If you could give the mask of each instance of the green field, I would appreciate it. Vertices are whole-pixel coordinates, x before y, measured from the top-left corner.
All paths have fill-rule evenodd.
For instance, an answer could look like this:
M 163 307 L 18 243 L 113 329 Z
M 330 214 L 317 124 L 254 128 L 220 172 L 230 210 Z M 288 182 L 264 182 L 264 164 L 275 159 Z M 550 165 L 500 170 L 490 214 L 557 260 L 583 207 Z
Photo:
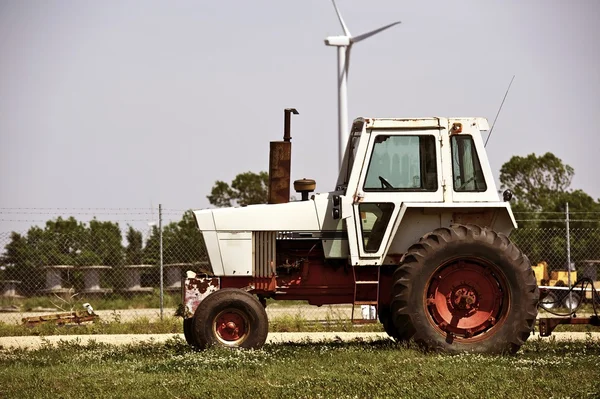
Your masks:
M 600 340 L 590 338 L 577 342 L 529 341 L 515 356 L 449 355 L 424 352 L 416 348 L 381 340 L 370 342 L 299 344 L 274 344 L 257 351 L 213 349 L 201 352 L 192 351 L 182 340 L 175 338 L 166 344 L 148 343 L 122 347 L 94 344 L 87 345 L 67 344 L 30 351 L 20 350 L 0 350 L 0 398 L 50 398 L 73 397 L 97 398 L 116 397 L 141 398 L 299 398 L 392 398 L 545 398 L 554 397 L 597 398 L 600 391 Z

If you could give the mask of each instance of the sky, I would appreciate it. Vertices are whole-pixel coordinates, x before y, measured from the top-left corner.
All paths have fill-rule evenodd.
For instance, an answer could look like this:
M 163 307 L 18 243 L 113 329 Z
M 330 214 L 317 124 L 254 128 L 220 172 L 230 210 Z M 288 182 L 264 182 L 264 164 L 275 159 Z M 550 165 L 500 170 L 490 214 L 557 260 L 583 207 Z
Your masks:
M 333 190 L 337 176 L 337 106 L 336 49 L 323 45 L 325 37 L 343 33 L 330 0 L 288 1 L 262 0 L 250 1 L 62 0 L 0 0 L 0 231 L 22 230 L 56 215 L 88 217 L 95 213 L 120 213 L 111 219 L 132 224 L 157 217 L 154 213 L 127 220 L 127 210 L 157 208 L 160 203 L 173 218 L 186 209 L 209 207 L 207 196 L 216 180 L 231 181 L 239 172 L 268 170 L 269 141 L 282 140 L 284 107 L 296 107 L 300 114 L 292 119 L 292 179 L 315 178 L 318 193 Z M 337 0 L 348 29 L 356 35 L 400 19 L 403 23 L 353 46 L 348 87 L 349 117 L 376 117 L 485 116 L 492 124 L 512 76 L 516 76 L 486 149 L 497 180 L 501 166 L 514 155 L 551 152 L 576 169 L 571 188 L 583 190 L 596 199 L 600 198 L 600 183 L 597 161 L 600 156 L 600 129 L 595 125 L 600 108 L 600 3 L 596 0 L 559 1 L 555 0 L 465 0 L 447 1 Z

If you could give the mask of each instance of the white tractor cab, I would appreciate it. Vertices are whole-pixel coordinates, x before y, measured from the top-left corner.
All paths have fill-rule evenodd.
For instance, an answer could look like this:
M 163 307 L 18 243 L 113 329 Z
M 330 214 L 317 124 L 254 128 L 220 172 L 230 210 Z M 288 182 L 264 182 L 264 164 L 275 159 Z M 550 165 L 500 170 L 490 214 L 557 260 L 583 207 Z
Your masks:
M 484 118 L 443 118 L 393 119 L 359 118 L 354 120 L 335 191 L 308 196 L 315 188 L 315 181 L 304 179 L 293 183 L 303 200 L 289 202 L 290 114 L 293 110 L 287 109 L 284 142 L 271 142 L 270 183 L 270 204 L 232 208 L 199 210 L 194 213 L 208 252 L 213 275 L 204 277 L 190 275 L 183 283 L 184 329 L 188 342 L 195 347 L 214 345 L 257 348 L 264 344 L 268 329 L 266 298 L 309 301 L 313 305 L 336 304 L 366 305 L 374 307 L 387 333 L 399 341 L 413 339 L 424 346 L 453 352 L 470 351 L 492 353 L 516 351 L 528 337 L 536 320 L 539 291 L 528 258 L 506 237 L 516 225 L 509 203 L 510 192 L 505 192 L 505 201 L 500 201 L 480 132 L 490 130 Z

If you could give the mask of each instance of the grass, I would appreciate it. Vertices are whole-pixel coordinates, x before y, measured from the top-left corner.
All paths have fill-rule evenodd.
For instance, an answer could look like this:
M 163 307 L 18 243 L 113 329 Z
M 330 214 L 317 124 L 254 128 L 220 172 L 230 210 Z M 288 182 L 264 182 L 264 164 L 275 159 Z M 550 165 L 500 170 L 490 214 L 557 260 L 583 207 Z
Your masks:
M 57 348 L 48 346 L 33 351 L 15 350 L 0 350 L 0 384 L 2 397 L 35 398 L 77 397 L 96 398 L 117 397 L 140 398 L 190 397 L 207 398 L 383 398 L 392 397 L 415 398 L 502 398 L 597 397 L 600 390 L 600 340 L 589 339 L 581 342 L 529 341 L 516 356 L 450 355 L 423 352 L 416 348 L 383 340 L 368 342 L 301 344 L 274 344 L 257 351 L 211 349 L 203 352 L 192 351 L 182 339 L 175 338 L 164 344 L 148 343 L 118 347 L 94 343 L 87 345 L 61 343 Z
M 56 295 L 37 296 L 17 299 L 13 298 L 0 298 L 0 307 L 6 307 L 15 306 L 22 311 L 30 311 L 36 308 L 54 308 L 60 311 L 80 310 L 83 303 L 90 302 L 95 310 L 132 309 L 159 308 L 160 304 L 160 294 L 157 288 L 152 293 L 129 295 L 115 294 L 105 297 L 78 295 L 63 297 Z M 177 307 L 181 302 L 181 294 L 165 293 L 163 299 L 164 303 L 164 307 Z
M 114 334 L 152 334 L 175 333 L 183 333 L 182 318 L 172 317 L 166 317 L 162 320 L 150 322 L 147 318 L 142 317 L 130 322 L 122 322 L 118 320 L 103 320 L 91 323 L 86 323 L 79 325 L 69 325 L 59 326 L 53 323 L 47 323 L 38 325 L 34 327 L 27 327 L 21 324 L 9 324 L 0 322 L 0 336 L 37 336 L 60 335 L 83 335 Z
M 0 322 L 0 336 L 37 336 L 60 335 L 113 334 L 146 334 L 183 333 L 182 321 L 181 317 L 167 316 L 161 320 L 151 321 L 147 318 L 141 317 L 134 320 L 125 322 L 120 320 L 119 316 L 116 312 L 113 317 L 79 325 L 69 325 L 59 326 L 50 322 L 31 327 L 27 327 L 21 324 L 11 324 Z M 369 332 L 378 332 L 383 331 L 382 325 L 378 323 L 363 325 L 353 325 L 348 319 L 337 317 L 333 314 L 328 314 L 327 319 L 321 322 L 306 319 L 301 313 L 271 318 L 269 322 L 269 332 L 339 332 L 346 331 Z
M 59 326 L 50 322 L 32 327 L 27 327 L 21 324 L 12 324 L 0 322 L 0 336 L 31 336 L 105 334 L 158 334 L 183 333 L 182 318 L 170 315 L 166 315 L 163 320 L 150 320 L 144 317 L 140 317 L 130 321 L 121 321 L 119 314 L 115 312 L 111 317 L 100 319 L 96 321 L 79 325 L 69 325 Z M 301 311 L 293 314 L 269 318 L 269 332 L 384 332 L 383 326 L 379 323 L 353 325 L 347 317 L 333 311 L 328 312 L 325 320 L 317 321 L 307 319 Z M 600 332 L 600 327 L 589 325 L 558 325 L 554 332 Z
M 588 325 L 560 325 L 555 328 L 554 332 L 586 332 L 584 333 L 591 332 L 600 332 L 600 328 L 596 326 Z
M 277 300 L 270 298 L 266 298 L 266 302 L 268 307 L 287 307 L 306 306 L 310 306 L 309 302 L 305 300 Z

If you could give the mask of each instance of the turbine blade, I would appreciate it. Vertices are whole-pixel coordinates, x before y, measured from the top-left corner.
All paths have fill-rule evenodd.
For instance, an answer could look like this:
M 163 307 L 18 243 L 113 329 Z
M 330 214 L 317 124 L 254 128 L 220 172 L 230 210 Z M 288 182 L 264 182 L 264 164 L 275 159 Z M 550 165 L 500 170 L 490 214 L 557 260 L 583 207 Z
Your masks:
M 397 22 L 392 23 L 382 27 L 366 33 L 353 37 L 349 38 L 351 43 L 355 43 L 365 39 L 391 27 L 401 23 L 401 21 L 397 21 Z
M 347 27 L 335 2 L 335 0 L 332 0 L 336 13 L 341 24 L 345 35 L 347 36 L 351 36 L 351 34 Z

